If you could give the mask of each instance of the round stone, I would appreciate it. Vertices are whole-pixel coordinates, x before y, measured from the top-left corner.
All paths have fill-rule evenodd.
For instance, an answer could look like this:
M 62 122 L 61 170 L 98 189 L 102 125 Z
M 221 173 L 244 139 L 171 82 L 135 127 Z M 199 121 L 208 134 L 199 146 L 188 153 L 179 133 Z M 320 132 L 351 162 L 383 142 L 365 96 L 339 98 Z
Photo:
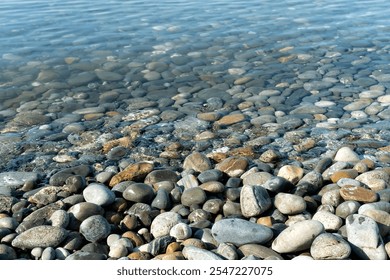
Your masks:
M 343 222 L 341 218 L 334 214 L 327 211 L 319 211 L 315 213 L 312 218 L 314 220 L 320 221 L 323 225 L 326 231 L 337 231 L 343 224 Z
M 254 256 L 260 259 L 272 259 L 283 260 L 282 256 L 266 246 L 265 246 L 258 244 L 247 244 L 243 245 L 238 248 L 238 252 L 247 257 L 248 256 Z
M 217 169 L 209 169 L 211 170 L 206 170 L 200 173 L 197 178 L 201 183 L 205 183 L 211 181 L 218 181 L 221 179 L 223 175 L 221 171 Z
M 174 212 L 164 212 L 155 217 L 151 224 L 150 231 L 152 235 L 156 238 L 169 235 L 171 228 L 177 224 L 182 222 L 182 219 L 180 215 Z
M 345 201 L 338 205 L 336 209 L 336 215 L 344 219 L 350 215 L 353 214 L 357 213 L 359 208 L 361 205 L 359 202 L 355 201 Z
M 329 233 L 322 233 L 315 238 L 310 248 L 310 252 L 313 258 L 317 260 L 340 260 L 347 259 L 351 253 L 351 247 L 348 242 L 344 240 L 341 236 L 335 234 Z
M 275 251 L 279 253 L 287 253 L 296 252 L 304 250 L 309 249 L 314 239 L 320 234 L 324 232 L 324 227 L 321 222 L 313 220 L 306 220 L 295 223 L 284 230 L 279 234 L 273 242 L 271 248 Z
M 123 193 L 123 198 L 124 198 L 128 201 L 144 203 L 150 203 L 154 197 L 155 195 L 153 187 L 147 184 L 143 183 L 135 183 L 128 186 Z
M 248 162 L 247 159 L 238 157 L 230 157 L 225 159 L 216 165 L 216 169 L 217 169 L 225 173 L 231 177 L 238 177 L 242 175 L 246 170 L 248 166 Z
M 100 215 L 94 215 L 89 217 L 82 222 L 80 226 L 80 232 L 85 238 L 87 240 L 91 242 L 96 242 L 105 238 L 109 235 L 111 231 L 111 227 L 107 220 L 102 216 Z
M 272 203 L 271 199 L 266 189 L 260 186 L 254 186 L 244 185 L 241 190 L 240 197 L 241 213 L 246 217 L 251 217 L 259 215 L 267 210 L 271 207 Z
M 3 244 L 0 244 L 0 260 L 13 260 L 17 258 L 17 256 L 15 250 L 11 247 L 7 245 Z
M 10 217 L 2 217 L 4 218 L 0 218 L 0 228 L 14 230 L 18 227 L 19 223 L 14 219 L 16 218 Z
M 360 161 L 359 155 L 355 152 L 349 147 L 341 147 L 337 152 L 334 158 L 334 161 L 339 162 L 356 162 Z
M 187 170 L 191 169 L 197 172 L 202 172 L 211 169 L 211 163 L 209 159 L 205 155 L 198 152 L 194 152 L 186 157 L 183 163 L 183 167 L 186 171 Z
M 225 185 L 220 182 L 216 181 L 211 181 L 204 183 L 199 186 L 199 187 L 205 191 L 212 193 L 220 193 L 224 191 L 225 189 Z
M 186 206 L 197 205 L 201 205 L 206 201 L 207 197 L 205 191 L 199 187 L 192 187 L 194 188 L 185 189 L 181 196 L 181 203 Z
M 171 204 L 169 193 L 164 189 L 161 188 L 157 190 L 156 195 L 151 204 L 152 207 L 159 209 L 166 209 L 170 208 Z
M 169 234 L 177 240 L 180 241 L 190 238 L 192 234 L 192 230 L 190 226 L 184 223 L 178 223 L 172 227 Z
M 50 216 L 51 225 L 54 226 L 65 228 L 68 226 L 70 218 L 69 219 L 69 214 L 64 210 L 61 209 L 56 211 Z
M 187 260 L 200 260 L 204 261 L 211 260 L 221 260 L 223 259 L 216 254 L 212 252 L 205 249 L 204 249 L 189 245 L 190 246 L 185 246 L 182 251 L 182 252 L 184 256 Z
M 277 209 L 283 214 L 292 215 L 301 213 L 306 210 L 306 201 L 301 197 L 297 195 L 285 193 L 278 193 L 275 197 L 274 204 Z
M 74 219 L 81 222 L 85 220 L 87 218 L 94 215 L 101 215 L 104 213 L 104 209 L 100 206 L 93 203 L 87 202 L 80 202 L 71 207 L 68 211 L 68 212 L 70 216 L 70 220 L 71 224 L 73 219 Z
M 285 165 L 279 169 L 277 176 L 285 178 L 293 184 L 299 183 L 297 182 L 302 179 L 304 172 L 304 170 L 300 167 L 293 165 Z
M 243 219 L 235 218 L 229 218 L 220 220 L 214 223 L 212 227 L 211 232 L 215 240 L 219 243 L 230 243 L 239 246 L 246 244 L 252 243 L 257 244 L 263 244 L 270 240 L 273 237 L 273 233 L 271 229 L 265 226 L 247 221 Z
M 109 188 L 102 184 L 96 183 L 91 183 L 84 189 L 83 193 L 84 199 L 88 202 L 94 203 L 94 204 L 102 206 L 106 206 L 111 204 L 114 202 L 115 198 L 115 193 L 109 189 Z
M 345 200 L 351 200 L 365 203 L 370 202 L 374 202 L 378 200 L 377 194 L 373 191 L 372 190 L 357 186 L 345 186 L 340 189 L 340 193 L 341 197 Z

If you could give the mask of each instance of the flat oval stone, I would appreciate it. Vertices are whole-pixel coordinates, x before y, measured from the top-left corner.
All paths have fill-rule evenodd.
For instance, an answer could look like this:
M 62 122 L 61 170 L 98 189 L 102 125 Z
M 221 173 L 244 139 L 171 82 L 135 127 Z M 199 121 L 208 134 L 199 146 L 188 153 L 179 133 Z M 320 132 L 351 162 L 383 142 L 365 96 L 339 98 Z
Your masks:
M 239 246 L 250 243 L 261 244 L 265 243 L 273 237 L 273 233 L 271 229 L 265 226 L 258 224 L 253 223 L 242 219 L 236 218 L 230 218 L 216 221 L 212 227 L 211 232 L 215 240 L 219 243 L 230 243 Z
M 15 260 L 17 257 L 17 255 L 15 251 L 12 247 L 9 246 L 4 244 L 0 244 L 0 260 Z
M 223 259 L 214 253 L 205 249 L 202 249 L 194 246 L 188 245 L 190 246 L 185 246 L 182 251 L 182 252 L 184 256 L 187 260 L 203 260 L 201 261 L 210 260 L 221 260 Z
M 301 197 L 297 195 L 285 193 L 278 193 L 275 197 L 274 204 L 275 206 L 281 213 L 291 215 L 302 213 L 306 208 L 306 201 Z
M 181 216 L 178 214 L 174 212 L 164 212 L 155 217 L 151 224 L 150 231 L 152 235 L 156 238 L 164 236 L 169 235 L 171 229 L 177 224 L 183 222 Z
M 279 254 L 277 253 L 273 250 L 265 246 L 258 244 L 246 244 L 244 245 L 243 245 L 238 248 L 238 252 L 245 256 L 250 256 L 252 255 L 260 259 L 267 259 L 269 258 L 283 260 L 283 257 Z
M 88 202 L 94 203 L 94 204 L 102 206 L 106 206 L 111 204 L 114 202 L 115 198 L 115 193 L 109 189 L 109 188 L 102 184 L 96 183 L 91 183 L 84 189 L 83 193 L 84 199 Z
M 341 236 L 329 233 L 322 233 L 315 238 L 310 248 L 310 252 L 313 258 L 317 260 L 341 260 L 346 259 L 350 256 L 351 252 L 351 247 L 348 242 L 344 240 Z
M 186 206 L 190 206 L 195 204 L 200 205 L 201 205 L 206 201 L 207 197 L 205 191 L 199 187 L 192 187 L 194 188 L 185 189 L 181 196 L 181 203 Z
M 209 169 L 211 170 L 206 170 L 200 173 L 197 178 L 201 183 L 205 183 L 211 181 L 218 181 L 222 178 L 223 174 L 220 170 L 216 169 Z
M 102 216 L 100 215 L 93 215 L 84 220 L 80 225 L 80 232 L 85 238 L 87 240 L 91 242 L 96 242 L 105 238 L 109 235 L 111 231 L 111 227 L 107 220 Z
M 169 234 L 177 240 L 184 240 L 190 238 L 192 234 L 192 230 L 190 226 L 184 223 L 180 222 L 172 227 Z
M 336 209 L 336 215 L 344 219 L 350 215 L 353 214 L 357 213 L 359 208 L 361 205 L 359 202 L 355 201 L 345 201 L 338 205 Z
M 50 216 L 49 221 L 51 221 L 51 225 L 54 226 L 62 227 L 63 228 L 67 228 L 68 225 L 70 220 L 69 215 L 66 211 L 61 209 L 56 211 Z
M 105 254 L 92 252 L 80 251 L 76 251 L 76 252 L 68 256 L 67 256 L 65 260 L 106 260 L 107 258 L 107 256 Z
M 109 186 L 112 187 L 124 181 L 134 181 L 143 180 L 149 173 L 153 171 L 154 165 L 153 163 L 149 162 L 139 162 L 137 163 L 131 164 L 128 166 L 123 170 L 117 174 L 112 177 L 109 183 Z
M 293 165 L 285 165 L 279 169 L 277 176 L 282 177 L 294 184 L 298 183 L 298 181 L 302 179 L 304 174 L 304 172 L 303 168 Z
M 376 209 L 369 208 L 362 212 L 361 214 L 367 216 L 371 218 L 377 223 L 381 236 L 384 237 L 390 232 L 390 215 L 388 212 Z
M 340 193 L 341 197 L 345 200 L 351 200 L 365 203 L 369 202 L 373 202 L 377 201 L 378 198 L 375 192 L 371 190 L 362 187 L 354 186 L 345 186 L 340 189 Z
M 143 203 L 150 203 L 154 197 L 155 195 L 153 187 L 147 184 L 143 183 L 135 183 L 128 186 L 123 193 L 123 198 L 124 198 L 128 201 Z
M 266 189 L 260 186 L 254 186 L 244 185 L 241 190 L 240 197 L 241 213 L 246 217 L 251 217 L 259 215 L 267 210 L 271 207 L 272 203 L 271 199 Z
M 219 255 L 223 257 L 228 260 L 237 260 L 238 258 L 237 250 L 236 250 L 235 246 L 231 244 L 230 244 L 223 243 L 219 244 L 215 252 Z
M 379 229 L 375 221 L 370 217 L 358 214 L 354 214 L 346 217 L 346 229 L 348 241 L 353 245 L 352 248 L 353 252 L 357 255 L 362 259 L 379 260 L 387 260 L 387 255 L 385 249 L 384 244 L 379 232 Z
M 32 249 L 36 247 L 56 247 L 67 237 L 68 231 L 62 228 L 44 225 L 40 226 L 37 226 L 29 229 L 23 232 L 16 237 L 12 242 L 12 246 L 15 247 L 25 249 Z
M 76 204 L 69 209 L 68 212 L 70 215 L 71 220 L 73 218 L 79 221 L 83 221 L 87 218 L 94 215 L 101 215 L 104 213 L 104 209 L 100 206 L 93 203 L 87 202 L 83 202 Z
M 216 165 L 215 168 L 225 173 L 231 177 L 238 177 L 242 175 L 246 170 L 248 166 L 248 162 L 247 159 L 238 157 L 230 157 L 225 159 Z
M 178 180 L 178 176 L 175 171 L 169 170 L 155 170 L 151 172 L 145 177 L 144 183 L 146 184 L 153 185 L 159 182 L 168 181 L 174 183 L 176 183 Z
M 220 193 L 224 191 L 225 189 L 225 185 L 220 182 L 216 181 L 211 181 L 204 183 L 199 186 L 199 187 L 205 191 L 212 193 Z
M 304 250 L 309 249 L 314 239 L 320 234 L 324 232 L 324 227 L 321 222 L 312 220 L 306 220 L 295 223 L 284 230 L 279 234 L 273 242 L 271 248 L 275 251 L 279 253 L 287 253 L 296 252 Z

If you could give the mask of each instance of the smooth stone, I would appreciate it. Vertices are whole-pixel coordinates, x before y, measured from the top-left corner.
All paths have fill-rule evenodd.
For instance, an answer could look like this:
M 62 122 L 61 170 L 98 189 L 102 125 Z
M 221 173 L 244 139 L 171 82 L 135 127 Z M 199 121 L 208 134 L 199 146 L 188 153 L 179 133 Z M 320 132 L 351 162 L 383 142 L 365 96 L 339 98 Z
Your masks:
M 49 226 L 45 225 L 40 225 L 42 226 L 37 226 L 29 229 L 19 234 L 12 242 L 12 246 L 15 247 L 25 249 L 32 249 L 36 247 L 57 247 L 66 237 L 68 233 L 65 229 L 58 227 Z
M 336 153 L 336 154 L 334 157 L 334 161 L 339 162 L 356 162 L 360 161 L 359 155 L 355 152 L 349 147 L 341 147 Z
M 62 210 L 57 210 L 50 216 L 49 221 L 50 221 L 52 226 L 54 226 L 61 227 L 66 229 L 70 221 L 70 218 L 68 212 L 65 212 L 67 211 L 60 209 Z
M 70 224 L 71 228 L 78 228 L 79 224 L 86 219 L 91 216 L 96 215 L 103 215 L 104 211 L 104 209 L 100 206 L 93 203 L 87 202 L 80 202 L 80 203 L 73 205 L 68 211 L 70 219 Z
M 199 187 L 192 187 L 194 188 L 189 188 L 184 190 L 181 196 L 181 203 L 186 206 L 190 206 L 195 204 L 197 205 L 201 205 L 206 201 L 207 197 L 205 191 Z
M 351 252 L 351 247 L 348 242 L 341 237 L 335 234 L 329 233 L 322 233 L 315 238 L 312 244 L 310 249 L 310 253 L 313 258 L 317 260 L 341 260 L 346 259 L 350 256 Z
M 390 214 L 387 212 L 381 210 L 375 209 L 367 209 L 360 214 L 367 216 L 371 218 L 377 223 L 381 236 L 384 237 L 390 232 Z
M 312 220 L 306 220 L 295 223 L 284 230 L 276 237 L 273 242 L 271 248 L 275 251 L 279 253 L 288 253 L 302 251 L 310 248 L 313 241 L 318 235 L 324 232 L 324 227 L 321 222 Z
M 339 170 L 341 170 L 350 167 L 350 166 L 349 162 L 348 162 L 338 161 L 340 162 L 336 162 L 329 167 L 324 171 L 323 171 L 322 175 L 324 180 L 330 180 L 330 176 L 335 172 Z
M 226 126 L 238 123 L 246 119 L 246 116 L 243 114 L 237 113 L 239 114 L 234 114 L 223 116 L 222 118 L 215 122 L 218 125 L 222 126 Z
M 245 174 L 243 174 L 243 185 L 256 186 L 256 185 L 259 186 L 264 184 L 269 180 L 273 178 L 273 175 L 267 172 L 256 172 L 249 174 L 244 177 Z
M 253 217 L 261 214 L 268 210 L 271 207 L 272 203 L 271 199 L 266 189 L 261 186 L 254 186 L 244 185 L 241 190 L 240 197 L 241 213 L 246 217 Z
M 19 223 L 14 219 L 16 218 L 10 217 L 2 217 L 4 218 L 0 218 L 0 228 L 14 230 L 18 227 Z
M 382 170 L 372 170 L 361 174 L 354 179 L 358 181 L 359 181 L 366 185 L 371 189 L 375 191 L 381 190 L 387 188 L 387 185 L 390 184 L 390 176 L 386 171 Z
M 238 258 L 238 254 L 236 249 L 234 245 L 224 243 L 220 243 L 215 251 L 216 255 L 217 254 L 228 260 L 237 260 Z
M 84 177 L 88 176 L 91 173 L 92 169 L 89 165 L 81 165 L 77 166 L 63 169 L 56 173 L 52 176 L 50 177 L 49 184 L 53 186 L 61 186 L 65 185 L 67 179 L 72 176 L 77 175 Z
M 341 197 L 345 200 L 351 200 L 365 203 L 374 202 L 378 200 L 377 194 L 373 191 L 372 190 L 361 187 L 351 186 L 345 186 L 340 189 L 340 193 Z
M 273 192 L 274 193 L 278 193 L 286 190 L 295 186 L 289 181 L 282 177 L 276 176 L 274 176 L 265 182 L 262 186 L 263 187 L 269 191 Z
M 357 177 L 359 174 L 357 173 L 359 172 L 354 169 L 342 169 L 344 170 L 340 170 L 333 173 L 330 177 L 333 183 L 337 183 L 340 179 L 347 178 L 353 179 Z
M 85 238 L 87 240 L 91 242 L 96 242 L 101 240 L 105 238 L 109 235 L 111 231 L 111 227 L 107 220 L 102 216 L 100 215 L 94 215 L 85 219 L 80 225 L 80 232 Z
M 226 217 L 231 217 L 238 216 L 238 217 L 242 216 L 240 203 L 230 201 L 229 199 L 228 201 L 226 201 L 222 208 L 223 212 L 223 215 Z
M 384 211 L 390 213 L 390 202 L 383 201 L 379 201 L 379 202 L 368 203 L 361 205 L 358 211 L 358 214 L 362 214 L 365 211 L 369 209 L 375 209 Z
M 152 240 L 152 241 L 146 244 L 142 245 L 137 248 L 134 249 L 142 252 L 146 252 L 154 256 L 159 255 L 157 254 L 165 253 L 167 248 L 174 240 L 174 238 L 170 236 L 162 236 Z
M 8 196 L 4 196 L 0 194 L 0 213 L 9 213 L 11 210 L 13 205 L 17 203 L 18 201 L 16 198 Z
M 51 247 L 48 247 L 44 249 L 41 256 L 41 260 L 54 260 L 56 256 L 55 251 L 55 249 Z
M 167 190 L 161 188 L 157 190 L 156 195 L 151 204 L 152 207 L 163 210 L 169 209 L 171 206 L 170 196 Z
M 202 209 L 212 214 L 216 214 L 220 213 L 224 204 L 225 203 L 221 200 L 223 199 L 214 198 L 216 199 L 209 199 L 203 204 Z
M 225 173 L 231 177 L 240 177 L 246 170 L 248 166 L 248 162 L 247 159 L 238 157 L 230 157 L 225 159 L 216 165 L 215 168 Z
M 200 185 L 199 184 L 199 188 L 203 189 L 203 190 L 208 192 L 211 193 L 220 193 L 224 191 L 225 190 L 225 186 L 223 183 L 216 181 L 210 181 L 205 183 L 204 183 Z
M 180 186 L 184 186 L 184 189 L 188 189 L 196 187 L 199 187 L 199 183 L 195 176 L 192 174 L 189 174 L 185 175 L 176 183 Z
M 340 217 L 344 219 L 348 217 L 349 215 L 353 214 L 358 213 L 359 208 L 361 205 L 359 202 L 355 201 L 345 201 L 343 202 L 337 206 L 335 214 Z
M 115 175 L 110 179 L 109 186 L 112 187 L 124 181 L 136 181 L 145 179 L 145 178 L 149 173 L 153 171 L 154 167 L 154 164 L 150 162 L 139 162 L 137 163 L 131 164 L 128 166 L 123 170 Z
M 379 260 L 387 260 L 387 255 L 384 246 L 384 244 L 379 232 L 379 229 L 375 221 L 370 217 L 358 214 L 354 214 L 346 217 L 346 229 L 348 241 L 352 246 L 352 251 L 362 259 Z
M 55 259 L 61 260 L 65 260 L 70 254 L 66 249 L 59 247 L 61 248 L 56 248 L 55 251 Z
M 135 183 L 128 186 L 123 193 L 123 198 L 127 200 L 127 201 L 143 203 L 150 203 L 153 199 L 155 196 L 154 188 L 147 184 L 143 183 Z
M 306 201 L 301 197 L 297 195 L 286 193 L 278 193 L 275 197 L 274 204 L 277 209 L 283 214 L 292 215 L 301 213 L 306 210 Z
M 303 168 L 297 166 L 291 165 L 285 165 L 279 169 L 277 176 L 284 178 L 294 184 L 298 183 L 299 180 L 301 180 L 304 174 L 304 172 Z
M 0 244 L 0 260 L 13 260 L 17 259 L 17 255 L 14 249 L 11 247 L 5 244 Z
M 101 206 L 105 206 L 109 205 L 113 203 L 115 199 L 115 193 L 109 189 L 109 188 L 102 184 L 96 183 L 90 183 L 83 191 L 83 195 L 86 202 L 94 203 L 95 204 Z
M 100 253 L 91 252 L 83 251 L 77 251 L 72 254 L 68 256 L 67 256 L 65 260 L 105 260 L 107 259 L 107 255 Z
M 182 251 L 182 252 L 184 256 L 187 260 L 200 260 L 204 261 L 211 260 L 224 260 L 216 254 L 212 252 L 205 249 L 204 249 L 189 245 L 190 246 L 185 246 Z
M 182 219 L 180 215 L 174 212 L 165 212 L 160 214 L 155 217 L 151 224 L 150 231 L 152 235 L 156 238 L 168 235 L 173 226 L 182 222 Z
M 174 183 L 177 183 L 178 179 L 178 175 L 174 171 L 170 170 L 154 170 L 147 174 L 144 181 L 145 184 L 153 185 L 160 182 L 167 181 Z
M 341 218 L 334 214 L 327 211 L 318 211 L 313 215 L 312 220 L 316 220 L 322 223 L 326 231 L 336 231 L 343 225 L 343 221 Z
M 283 257 L 279 254 L 273 250 L 265 246 L 257 244 L 246 244 L 239 247 L 238 250 L 239 253 L 247 257 L 248 256 L 254 256 L 260 259 L 268 259 L 270 258 L 274 259 L 283 260 Z
M 197 178 L 201 183 L 205 183 L 211 181 L 218 181 L 223 177 L 223 173 L 220 170 L 216 169 L 209 169 L 211 170 L 206 170 L 200 173 L 197 177 Z
M 250 243 L 262 244 L 267 242 L 273 237 L 273 233 L 271 229 L 265 226 L 253 223 L 242 219 L 237 218 L 221 219 L 213 224 L 211 232 L 215 240 L 219 243 L 230 243 L 239 246 Z
M 180 241 L 190 238 L 192 235 L 192 230 L 190 226 L 185 223 L 180 222 L 172 227 L 170 230 L 169 235 L 173 237 L 177 240 Z
M 184 170 L 189 170 L 191 169 L 197 172 L 202 172 L 211 169 L 212 167 L 210 160 L 210 159 L 205 156 L 205 155 L 198 152 L 193 152 L 193 153 L 189 155 L 184 159 L 183 166 Z

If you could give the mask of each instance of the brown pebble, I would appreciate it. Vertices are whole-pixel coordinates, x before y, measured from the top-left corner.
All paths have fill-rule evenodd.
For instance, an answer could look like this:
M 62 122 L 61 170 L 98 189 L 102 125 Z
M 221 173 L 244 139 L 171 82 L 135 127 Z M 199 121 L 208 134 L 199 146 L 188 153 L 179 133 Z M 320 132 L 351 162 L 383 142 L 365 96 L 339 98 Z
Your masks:
M 121 226 L 126 229 L 129 230 L 133 230 L 137 228 L 138 227 L 138 223 L 137 218 L 135 215 L 129 214 L 131 215 L 126 215 L 121 222 Z
M 188 239 L 187 239 L 181 243 L 184 246 L 194 246 L 202 249 L 206 249 L 206 246 L 203 241 L 200 240 L 195 238 L 190 238 Z
M 230 156 L 234 156 L 254 158 L 255 156 L 256 155 L 252 146 L 249 146 L 245 147 L 241 147 L 232 149 L 229 153 Z
M 268 227 L 272 227 L 272 218 L 269 216 L 264 216 L 266 217 L 261 217 L 258 219 L 257 220 L 257 224 L 259 224 L 264 225 Z
M 275 162 L 279 160 L 281 156 L 280 153 L 272 149 L 269 149 L 260 155 L 260 161 L 267 163 L 270 163 Z
M 248 166 L 248 162 L 246 158 L 240 157 L 229 157 L 216 165 L 215 168 L 227 174 L 231 177 L 238 177 L 242 175 L 246 170 Z
M 122 171 L 112 177 L 110 181 L 109 186 L 112 187 L 119 183 L 123 181 L 135 181 L 144 179 L 148 173 L 149 173 L 153 170 L 154 166 L 154 164 L 150 162 L 141 162 L 133 164 L 132 164 L 127 167 Z
M 135 247 L 138 247 L 144 244 L 144 241 L 140 235 L 136 233 L 131 231 L 128 231 L 124 233 L 123 232 L 122 237 L 130 239 Z
M 344 178 L 348 178 L 352 179 L 356 178 L 359 174 L 357 170 L 353 169 L 342 169 L 344 170 L 339 170 L 334 172 L 330 177 L 333 183 L 337 183 L 340 179 Z
M 238 113 L 240 114 L 237 114 L 227 115 L 223 117 L 217 121 L 216 122 L 217 125 L 229 125 L 237 123 L 242 121 L 246 118 L 244 114 Z
M 181 251 L 182 247 L 180 243 L 178 242 L 173 242 L 169 244 L 166 249 L 166 253 L 169 254 L 177 251 Z
M 340 189 L 340 193 L 341 197 L 345 200 L 352 200 L 360 202 L 374 202 L 378 200 L 377 196 L 375 192 L 371 190 L 356 186 L 344 186 Z
M 182 253 L 183 252 L 178 251 L 178 252 L 169 253 L 156 256 L 154 259 L 157 260 L 185 260 L 185 258 Z
M 197 118 L 201 120 L 208 121 L 214 121 L 218 120 L 221 116 L 220 113 L 214 112 L 204 112 L 206 113 L 201 113 L 197 114 Z
M 128 258 L 131 260 L 149 260 L 153 257 L 148 253 L 144 252 L 134 252 L 130 254 L 129 253 Z

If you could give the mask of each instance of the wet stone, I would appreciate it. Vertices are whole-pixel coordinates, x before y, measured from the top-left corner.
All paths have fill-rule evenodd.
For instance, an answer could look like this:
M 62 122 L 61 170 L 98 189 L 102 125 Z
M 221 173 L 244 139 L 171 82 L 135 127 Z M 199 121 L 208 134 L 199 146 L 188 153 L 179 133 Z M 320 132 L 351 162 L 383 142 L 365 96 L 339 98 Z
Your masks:
M 123 193 L 123 198 L 127 200 L 128 201 L 136 202 L 147 203 L 151 202 L 155 196 L 154 189 L 150 185 L 142 183 L 134 183 L 127 187 Z
M 96 205 L 105 206 L 109 205 L 113 203 L 115 199 L 115 194 L 109 188 L 102 184 L 96 183 L 90 183 L 83 191 L 83 195 L 86 202 L 90 202 L 96 204 Z
M 0 244 L 0 260 L 15 260 L 17 257 L 17 255 L 14 249 L 11 247 L 5 244 Z
M 263 244 L 270 240 L 273 236 L 273 233 L 271 229 L 265 226 L 253 223 L 242 219 L 236 218 L 231 218 L 218 221 L 213 225 L 211 231 L 213 236 L 218 243 L 231 243 L 237 246 L 239 246 L 250 243 Z
M 200 153 L 196 152 L 194 152 L 185 158 L 183 165 L 183 168 L 187 170 L 191 169 L 197 172 L 202 172 L 211 169 L 211 163 L 209 159 L 204 155 Z
M 50 178 L 49 184 L 55 186 L 63 186 L 68 178 L 75 175 L 78 175 L 82 177 L 85 177 L 91 173 L 91 167 L 87 165 L 79 165 L 81 166 L 72 167 L 64 169 L 56 173 L 52 176 Z
M 185 189 L 181 196 L 181 203 L 186 206 L 190 206 L 194 204 L 201 205 L 206 201 L 206 194 L 204 190 L 199 187 L 195 187 L 191 188 Z
M 217 169 L 227 174 L 231 177 L 238 177 L 242 175 L 246 170 L 248 165 L 248 161 L 244 158 L 234 157 L 229 157 L 216 165 L 216 169 Z
M 149 162 L 140 162 L 138 163 L 132 164 L 128 166 L 122 171 L 112 177 L 110 181 L 109 186 L 112 187 L 124 181 L 136 181 L 144 179 L 153 169 L 154 168 L 154 164 Z
M 0 173 L 0 186 L 4 187 L 11 186 L 21 186 L 27 182 L 37 182 L 39 179 L 39 174 L 35 172 L 2 172 L 4 173 Z
M 201 183 L 205 183 L 211 181 L 219 181 L 222 177 L 223 175 L 221 171 L 217 169 L 209 169 L 211 170 L 206 170 L 200 173 L 197 177 L 197 178 Z

